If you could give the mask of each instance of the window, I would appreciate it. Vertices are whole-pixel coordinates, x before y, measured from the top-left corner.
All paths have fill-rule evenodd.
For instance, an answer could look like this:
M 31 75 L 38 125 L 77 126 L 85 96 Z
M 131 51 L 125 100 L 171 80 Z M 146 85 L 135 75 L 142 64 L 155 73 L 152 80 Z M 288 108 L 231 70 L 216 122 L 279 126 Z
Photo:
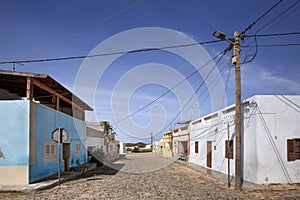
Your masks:
M 44 145 L 44 160 L 45 162 L 49 162 L 55 160 L 56 160 L 56 143 L 52 142 L 45 142 Z
M 295 161 L 296 159 L 300 159 L 300 139 L 298 138 L 296 139 L 288 139 L 287 142 L 287 160 L 290 161 Z
M 75 155 L 80 155 L 81 153 L 81 143 L 80 142 L 76 142 L 75 145 Z
M 233 140 L 225 140 L 225 158 L 233 159 Z
M 195 141 L 195 153 L 198 153 L 199 152 L 198 147 L 198 141 Z

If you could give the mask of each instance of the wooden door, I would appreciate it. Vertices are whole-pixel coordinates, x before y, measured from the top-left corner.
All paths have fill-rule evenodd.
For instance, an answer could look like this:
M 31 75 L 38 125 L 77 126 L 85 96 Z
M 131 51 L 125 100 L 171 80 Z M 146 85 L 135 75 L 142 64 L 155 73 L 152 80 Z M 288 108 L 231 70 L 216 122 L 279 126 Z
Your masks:
M 70 169 L 70 143 L 63 143 L 63 155 L 64 165 L 64 169 L 65 171 L 69 171 Z
M 207 167 L 211 168 L 212 166 L 212 142 L 211 141 L 207 141 Z

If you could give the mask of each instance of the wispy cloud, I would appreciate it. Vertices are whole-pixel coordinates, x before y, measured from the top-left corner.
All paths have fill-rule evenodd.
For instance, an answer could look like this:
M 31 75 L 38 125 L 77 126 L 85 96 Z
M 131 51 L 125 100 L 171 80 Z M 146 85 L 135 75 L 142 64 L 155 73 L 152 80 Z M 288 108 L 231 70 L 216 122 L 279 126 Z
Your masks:
M 242 78 L 244 86 L 244 90 L 247 94 L 247 91 L 252 91 L 257 93 L 258 94 L 300 94 L 300 84 L 299 82 L 292 79 L 291 79 L 284 74 L 281 73 L 280 75 L 274 71 L 272 72 L 262 67 L 252 66 L 248 66 L 243 70 L 243 74 Z

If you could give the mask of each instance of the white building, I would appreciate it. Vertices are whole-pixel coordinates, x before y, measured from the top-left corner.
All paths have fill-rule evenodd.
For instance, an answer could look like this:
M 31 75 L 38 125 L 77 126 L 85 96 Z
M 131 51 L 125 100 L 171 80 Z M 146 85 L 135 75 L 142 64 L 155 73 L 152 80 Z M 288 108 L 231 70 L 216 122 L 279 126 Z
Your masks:
M 102 128 L 99 124 L 100 123 L 91 122 L 87 122 L 86 125 L 86 145 L 89 153 L 91 153 L 97 150 L 101 150 L 103 153 L 107 153 L 107 141 L 104 134 L 104 130 Z
M 173 141 L 172 150 L 172 156 L 177 159 L 184 155 L 184 156 L 188 156 L 189 154 L 189 129 L 188 125 L 181 127 L 174 130 L 172 130 L 172 143 Z
M 243 179 L 252 182 L 261 184 L 266 183 L 300 183 L 300 96 L 264 95 L 259 95 L 249 98 L 243 102 L 242 137 L 242 173 Z M 234 176 L 235 170 L 235 106 L 233 105 L 199 119 L 195 120 L 190 123 L 190 154 L 189 161 L 196 164 L 222 172 L 227 174 L 228 168 L 227 157 L 231 157 L 230 162 L 230 174 Z M 226 147 L 229 150 L 225 156 Z M 229 137 L 229 142 L 225 142 Z
M 125 154 L 126 154 L 126 143 L 122 142 L 119 142 L 119 153 L 120 155 Z

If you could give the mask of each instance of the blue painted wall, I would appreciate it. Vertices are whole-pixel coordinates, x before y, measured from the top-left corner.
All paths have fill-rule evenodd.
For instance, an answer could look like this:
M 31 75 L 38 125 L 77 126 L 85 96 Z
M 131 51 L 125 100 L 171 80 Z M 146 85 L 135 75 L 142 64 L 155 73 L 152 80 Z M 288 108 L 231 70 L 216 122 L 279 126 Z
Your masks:
M 53 175 L 57 174 L 58 170 L 58 149 L 56 144 L 56 160 L 48 162 L 44 162 L 44 142 L 52 142 L 52 133 L 56 128 L 60 127 L 65 129 L 69 133 L 69 137 L 67 142 L 71 143 L 70 167 L 77 167 L 76 160 L 79 160 L 81 164 L 85 163 L 86 159 L 86 155 L 85 148 L 81 140 L 85 137 L 85 122 L 71 117 L 62 113 L 56 111 L 37 104 L 32 103 L 34 107 L 35 117 L 35 153 L 36 151 L 35 160 L 35 164 L 30 166 L 29 181 L 30 183 L 38 181 Z M 81 142 L 81 155 L 76 157 L 75 153 L 75 142 Z M 61 171 L 64 171 L 63 161 L 61 163 Z
M 0 166 L 28 166 L 29 164 L 29 108 L 30 102 L 26 100 L 16 100 L 12 101 L 0 101 L 0 148 L 6 159 L 0 158 Z

